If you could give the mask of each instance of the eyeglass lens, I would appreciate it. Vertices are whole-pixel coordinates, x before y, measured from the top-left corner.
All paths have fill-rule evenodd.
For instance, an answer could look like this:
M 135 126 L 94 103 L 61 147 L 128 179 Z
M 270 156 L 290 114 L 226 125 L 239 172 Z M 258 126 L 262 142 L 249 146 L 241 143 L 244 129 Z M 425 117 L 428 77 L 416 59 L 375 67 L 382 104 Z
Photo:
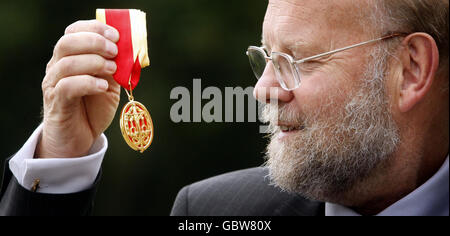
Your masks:
M 263 74 L 267 63 L 266 61 L 265 54 L 262 52 L 256 49 L 249 49 L 248 52 L 249 59 L 251 66 L 252 69 L 257 79 L 259 79 L 261 78 Z
M 297 83 L 294 78 L 294 69 L 291 62 L 290 62 L 289 58 L 282 54 L 273 54 L 273 60 L 272 60 L 274 65 L 277 78 L 283 88 L 288 89 L 292 89 L 296 87 Z
M 272 56 L 272 60 L 274 67 L 277 79 L 282 87 L 286 89 L 295 89 L 298 85 L 294 77 L 294 69 L 289 59 L 285 55 L 281 54 L 275 54 L 275 52 Z M 249 60 L 253 71 L 257 79 L 261 78 L 265 70 L 267 64 L 266 57 L 265 53 L 260 50 L 250 48 L 248 51 Z

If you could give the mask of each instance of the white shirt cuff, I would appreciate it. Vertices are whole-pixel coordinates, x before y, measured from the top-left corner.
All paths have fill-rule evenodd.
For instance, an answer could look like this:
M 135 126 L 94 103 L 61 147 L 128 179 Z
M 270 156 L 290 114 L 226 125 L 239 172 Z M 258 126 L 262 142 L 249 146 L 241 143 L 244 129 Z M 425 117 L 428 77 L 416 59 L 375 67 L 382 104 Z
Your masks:
M 73 158 L 34 159 L 35 149 L 41 137 L 43 127 L 42 123 L 34 132 L 25 144 L 14 157 L 10 160 L 9 165 L 11 171 L 21 185 L 30 191 L 35 180 L 40 179 L 39 187 L 37 192 L 49 194 L 67 194 L 79 192 L 89 189 L 93 184 L 99 172 L 105 154 L 108 146 L 107 137 L 103 134 L 95 141 L 87 156 L 83 157 Z

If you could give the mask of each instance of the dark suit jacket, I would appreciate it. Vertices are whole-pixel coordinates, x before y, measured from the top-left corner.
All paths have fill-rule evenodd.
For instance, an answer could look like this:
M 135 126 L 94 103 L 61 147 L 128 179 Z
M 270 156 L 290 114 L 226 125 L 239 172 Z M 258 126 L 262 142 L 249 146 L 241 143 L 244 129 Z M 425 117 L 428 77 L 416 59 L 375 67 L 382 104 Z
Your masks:
M 94 187 L 82 192 L 71 194 L 44 194 L 31 192 L 21 186 L 11 172 L 8 165 L 9 159 L 5 161 L 2 184 L 0 192 L 0 216 L 44 216 L 79 215 L 89 215 L 92 210 L 94 198 L 101 174 L 100 173 L 95 182 Z
M 185 187 L 179 192 L 172 210 L 171 215 L 186 216 L 291 216 L 323 216 L 325 213 L 325 203 L 311 201 L 297 195 L 288 194 L 280 189 L 270 185 L 268 177 L 268 170 L 264 168 L 254 168 L 229 173 L 208 179 Z
M 267 170 L 263 168 L 255 168 L 233 172 L 215 177 L 184 187 L 179 193 L 175 201 L 171 214 L 175 216 L 259 216 L 324 215 L 324 204 L 307 200 L 301 197 L 283 192 L 279 189 L 269 185 L 267 177 Z M 89 215 L 92 210 L 94 197 L 100 178 L 99 176 L 92 188 L 79 193 L 61 195 L 33 193 L 22 187 L 17 181 L 9 170 L 8 165 L 5 165 L 4 177 L 0 195 L 0 215 Z

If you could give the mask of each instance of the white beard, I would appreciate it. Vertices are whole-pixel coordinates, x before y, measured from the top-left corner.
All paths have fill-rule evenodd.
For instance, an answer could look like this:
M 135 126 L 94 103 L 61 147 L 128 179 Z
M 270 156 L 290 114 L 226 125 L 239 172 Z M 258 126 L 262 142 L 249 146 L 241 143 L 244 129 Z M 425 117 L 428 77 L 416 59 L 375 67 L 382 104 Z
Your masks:
M 368 67 L 362 79 L 363 83 L 359 90 L 348 96 L 346 104 L 342 105 L 331 102 L 315 110 L 314 114 L 299 114 L 286 107 L 277 107 L 269 104 L 264 107 L 263 120 L 270 122 L 271 132 L 271 141 L 267 148 L 267 159 L 265 165 L 269 170 L 269 175 L 273 184 L 288 192 L 296 193 L 308 198 L 316 200 L 334 202 L 344 194 L 352 189 L 357 182 L 367 178 L 376 167 L 386 162 L 390 154 L 394 152 L 399 142 L 399 136 L 397 127 L 391 116 L 388 103 L 385 95 L 384 78 L 387 56 L 373 61 Z M 277 137 L 281 129 L 275 125 L 278 120 L 287 121 L 306 128 L 293 134 L 286 140 L 281 141 Z

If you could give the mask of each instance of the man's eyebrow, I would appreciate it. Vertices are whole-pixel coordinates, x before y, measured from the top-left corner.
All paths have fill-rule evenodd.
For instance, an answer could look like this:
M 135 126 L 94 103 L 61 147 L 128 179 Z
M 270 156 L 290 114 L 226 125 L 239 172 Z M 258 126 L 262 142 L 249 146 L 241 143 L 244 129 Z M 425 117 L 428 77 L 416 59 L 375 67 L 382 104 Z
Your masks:
M 293 52 L 295 52 L 301 49 L 305 49 L 309 47 L 308 46 L 305 42 L 301 41 L 295 41 L 295 42 L 288 44 L 287 49 Z
M 318 50 L 310 44 L 304 41 L 298 40 L 292 43 L 288 44 L 287 44 L 286 48 L 293 53 L 295 57 L 300 58 L 311 56 L 320 52 L 316 51 Z
M 267 47 L 264 37 L 262 37 L 261 41 L 261 45 L 264 47 Z
M 294 57 L 299 59 L 314 55 L 319 53 L 320 49 L 312 46 L 311 44 L 305 41 L 297 39 L 298 40 L 286 40 L 284 46 L 285 44 L 284 48 L 288 50 L 292 53 Z M 270 49 L 270 45 L 266 45 L 266 41 L 263 36 L 261 40 L 261 45 L 267 49 Z

